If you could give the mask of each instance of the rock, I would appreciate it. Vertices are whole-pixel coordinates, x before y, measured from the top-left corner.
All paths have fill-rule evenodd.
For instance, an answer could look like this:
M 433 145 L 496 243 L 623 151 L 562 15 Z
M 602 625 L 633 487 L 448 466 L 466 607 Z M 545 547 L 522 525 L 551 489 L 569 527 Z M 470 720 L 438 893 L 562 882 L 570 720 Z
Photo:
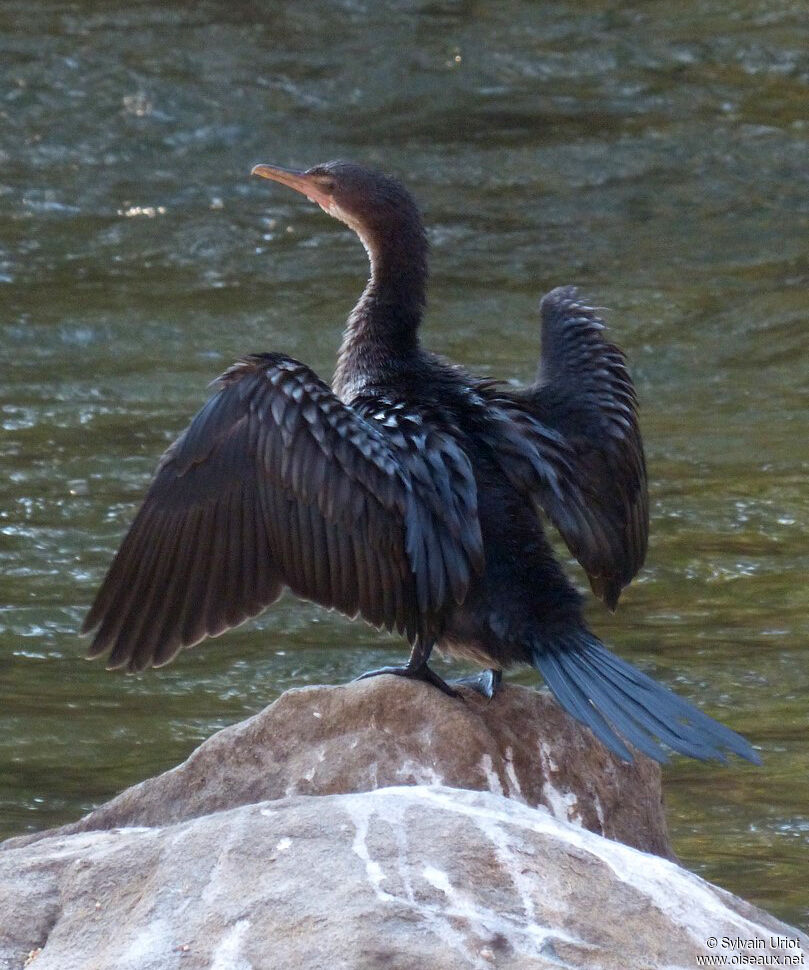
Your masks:
M 658 766 L 640 755 L 632 766 L 619 762 L 545 695 L 509 685 L 490 702 L 471 693 L 460 702 L 422 684 L 382 677 L 349 686 L 290 690 L 259 715 L 214 735 L 178 767 L 126 791 L 83 819 L 60 829 L 10 840 L 0 847 L 0 970 L 109 970 L 298 970 L 460 970 L 570 968 L 694 968 L 699 954 L 734 956 L 753 946 L 757 955 L 800 956 L 809 949 L 807 937 L 669 862 Z
M 756 956 L 809 953 L 808 938 L 668 861 L 606 839 L 501 794 L 466 791 L 439 785 L 386 788 L 364 793 L 292 797 L 246 805 L 162 827 L 98 831 L 53 836 L 0 853 L 0 968 L 19 970 L 30 952 L 32 970 L 274 970 L 288 968 L 343 970 L 414 970 L 586 968 L 592 970 L 695 967 L 698 954 L 738 955 L 743 941 L 762 941 Z M 711 951 L 706 941 L 712 937 L 730 944 Z M 776 935 L 789 942 L 773 948 L 770 942 Z
M 557 818 L 582 824 L 586 829 L 646 851 L 673 858 L 667 837 L 658 764 L 639 754 L 632 765 L 619 761 L 547 695 L 525 687 L 504 685 L 491 702 L 470 691 L 459 702 L 422 683 L 382 676 L 340 687 L 310 687 L 289 691 L 258 715 L 221 731 L 202 744 L 181 766 L 131 788 L 81 820 L 56 831 L 65 834 L 126 826 L 164 825 L 243 805 L 297 794 L 320 795 L 370 791 L 384 786 L 434 784 L 504 795 L 530 806 L 544 805 Z M 7 845 L 23 845 L 44 837 L 40 834 L 12 839 Z

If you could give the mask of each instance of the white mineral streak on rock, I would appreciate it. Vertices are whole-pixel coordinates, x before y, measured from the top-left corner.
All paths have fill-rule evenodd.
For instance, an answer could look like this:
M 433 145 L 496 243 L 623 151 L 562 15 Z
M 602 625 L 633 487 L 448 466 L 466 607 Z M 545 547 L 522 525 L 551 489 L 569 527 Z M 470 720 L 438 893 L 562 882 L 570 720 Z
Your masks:
M 352 844 L 352 850 L 363 862 L 368 880 L 377 898 L 381 901 L 393 901 L 396 897 L 381 888 L 382 881 L 386 878 L 383 870 L 379 863 L 371 858 L 368 847 L 367 842 L 370 821 L 377 809 L 373 799 L 357 796 L 346 802 L 346 808 L 355 827 L 355 834 Z
M 602 803 L 597 794 L 593 794 L 593 801 L 602 834 L 605 834 L 605 817 Z
M 551 781 L 551 775 L 559 770 L 551 755 L 548 743 L 542 742 L 540 746 L 540 757 L 545 780 L 542 787 L 543 799 L 551 813 L 555 818 L 575 824 L 582 825 L 582 818 L 577 809 L 578 799 L 574 792 L 561 792 Z
M 695 875 L 666 860 L 601 837 L 584 829 L 560 822 L 551 814 L 529 809 L 511 800 L 503 801 L 500 810 L 468 803 L 467 792 L 458 792 L 448 799 L 446 791 L 424 787 L 414 787 L 408 790 L 413 796 L 426 799 L 446 810 L 473 818 L 480 825 L 481 821 L 501 822 L 524 827 L 594 856 L 607 865 L 616 877 L 645 896 L 675 923 L 683 927 L 700 946 L 715 932 L 716 926 L 729 922 L 737 929 L 740 938 L 769 937 L 771 931 L 731 910 L 722 899 L 723 891 L 715 888 Z M 380 789 L 378 795 L 396 794 L 398 789 Z
M 412 760 L 406 760 L 400 767 L 396 769 L 396 775 L 403 778 L 408 778 L 412 779 L 414 783 L 421 785 L 443 785 L 444 781 L 440 774 L 431 766 L 418 763 Z
M 412 871 L 410 858 L 411 848 L 408 839 L 408 834 L 404 810 L 400 810 L 392 829 L 392 836 L 396 846 L 396 873 L 400 881 L 404 897 L 412 905 L 415 898 L 412 883 Z
M 119 834 L 146 836 L 157 831 L 151 828 L 143 827 L 120 827 L 112 830 L 90 832 L 53 840 L 49 856 L 54 859 L 65 858 L 80 856 L 88 850 L 92 850 L 93 854 L 103 858 L 106 850 L 114 852 L 119 842 Z
M 486 779 L 489 790 L 494 794 L 503 795 L 505 794 L 500 778 L 494 768 L 493 762 L 491 756 L 487 753 L 483 753 L 481 760 L 481 768 Z
M 137 930 L 132 940 L 121 953 L 121 965 L 125 968 L 136 968 L 142 966 L 147 966 L 165 958 L 166 954 L 180 945 L 182 941 L 176 941 L 172 921 L 167 917 L 154 916 L 148 923 Z
M 447 900 L 429 901 L 423 891 L 413 893 L 411 869 L 408 860 L 406 813 L 409 805 L 435 790 L 427 786 L 381 789 L 370 795 L 357 794 L 346 797 L 345 805 L 357 831 L 351 848 L 363 862 L 369 882 L 378 900 L 404 905 L 413 910 L 441 943 L 455 950 L 477 970 L 485 970 L 489 961 L 481 951 L 496 938 L 501 937 L 526 956 L 547 960 L 546 943 L 554 940 L 587 945 L 559 930 L 536 924 L 530 888 L 536 876 L 530 871 L 523 873 L 524 860 L 517 859 L 512 844 L 512 833 L 500 826 L 498 813 L 463 813 L 471 816 L 479 829 L 490 841 L 499 864 L 512 880 L 522 905 L 522 912 L 511 913 L 496 911 L 482 904 L 463 887 L 453 886 L 446 871 L 430 864 L 422 866 L 420 874 L 426 882 L 445 896 Z M 382 865 L 372 858 L 368 846 L 368 834 L 375 818 L 383 820 L 396 835 L 397 858 L 396 869 L 404 892 L 390 892 L 380 887 L 383 881 L 393 887 L 395 880 L 388 877 Z M 382 807 L 378 795 L 389 796 L 388 804 Z M 460 928 L 464 922 L 468 927 L 468 933 Z
M 480 954 L 480 948 L 498 937 L 504 937 L 520 953 L 547 961 L 549 955 L 545 944 L 554 940 L 583 944 L 559 930 L 538 925 L 533 918 L 533 906 L 521 892 L 525 914 L 495 911 L 483 905 L 462 887 L 452 885 L 446 873 L 429 865 L 422 870 L 425 880 L 446 895 L 446 902 L 436 913 L 445 922 L 452 920 L 452 929 L 461 920 L 465 921 L 481 945 L 476 954 L 466 950 L 476 966 L 485 966 L 484 959 Z M 515 878 L 515 869 L 512 865 L 510 874 L 516 885 L 519 880 Z M 480 828 L 490 837 L 494 828 Z M 499 852 L 500 862 L 504 861 Z
M 549 810 L 555 818 L 575 824 L 581 825 L 581 817 L 577 809 L 578 800 L 575 794 L 570 792 L 562 793 L 547 780 L 543 785 L 543 795 Z
M 425 866 L 422 873 L 425 879 L 432 885 L 443 892 L 449 897 L 454 896 L 454 891 L 450 883 L 446 873 L 431 866 Z
M 646 855 L 610 840 L 601 840 L 596 843 L 593 851 L 610 867 L 617 878 L 631 885 L 654 901 L 671 920 L 687 929 L 692 938 L 702 946 L 712 936 L 719 921 L 729 922 L 738 929 L 739 938 L 748 939 L 757 937 L 768 939 L 773 934 L 770 930 L 732 911 L 721 897 L 722 892 L 692 873 L 656 856 Z M 599 838 L 587 832 L 589 839 Z
M 429 903 L 413 901 L 413 908 L 424 921 L 430 931 L 446 946 L 458 952 L 476 970 L 485 970 L 486 962 L 476 951 L 478 947 L 470 946 L 469 935 L 458 928 L 458 920 L 463 918 L 480 938 L 480 946 L 492 937 L 482 925 L 474 906 L 465 901 L 458 905 L 460 897 L 450 884 L 448 874 L 430 866 L 425 866 L 422 872 L 425 882 L 446 895 L 446 902 Z
M 525 801 L 518 778 L 513 761 L 513 750 L 511 746 L 507 746 L 504 755 L 504 762 L 506 774 L 510 785 L 509 797 L 522 801 Z
M 540 742 L 540 753 L 543 764 L 548 771 L 558 772 L 559 768 L 551 753 L 550 745 L 544 741 Z
M 518 848 L 513 837 L 515 833 L 507 831 L 497 820 L 480 817 L 476 819 L 476 825 L 492 844 L 497 859 L 504 871 L 509 875 L 519 896 L 523 910 L 524 918 L 531 923 L 535 920 L 535 912 L 533 902 L 531 898 L 531 888 L 534 881 L 532 872 L 528 877 L 523 873 L 524 861 L 518 858 L 514 850 Z
M 232 824 L 227 829 L 222 843 L 207 872 L 203 870 L 198 873 L 200 885 L 204 881 L 201 892 L 197 891 L 199 898 L 207 907 L 215 908 L 222 893 L 222 887 L 227 885 L 233 868 L 231 854 L 235 847 L 237 853 L 249 823 L 246 816 L 234 817 Z M 179 845 L 185 840 L 193 841 L 194 833 L 192 827 L 180 826 L 170 835 L 169 841 L 171 845 Z
M 485 970 L 487 963 L 484 957 L 470 947 L 468 936 L 458 929 L 456 925 L 459 919 L 466 921 L 472 931 L 480 938 L 481 946 L 493 936 L 473 901 L 452 886 L 446 873 L 431 866 L 425 866 L 421 873 L 427 882 L 446 896 L 446 904 L 416 904 L 415 907 L 430 929 L 439 940 L 447 946 L 457 951 L 477 970 Z
M 241 919 L 228 929 L 216 947 L 209 970 L 253 970 L 253 964 L 241 954 L 243 940 L 250 927 L 250 922 L 246 919 Z

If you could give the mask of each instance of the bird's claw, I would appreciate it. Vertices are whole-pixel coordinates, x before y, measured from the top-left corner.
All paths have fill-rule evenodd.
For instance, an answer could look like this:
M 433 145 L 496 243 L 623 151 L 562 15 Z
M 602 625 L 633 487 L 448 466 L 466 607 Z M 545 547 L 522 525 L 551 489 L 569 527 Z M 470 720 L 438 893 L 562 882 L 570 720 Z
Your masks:
M 502 671 L 495 669 L 488 669 L 479 672 L 478 674 L 470 675 L 455 679 L 450 682 L 451 684 L 473 690 L 488 699 L 492 699 L 499 688 L 502 681 Z
M 355 679 L 360 680 L 384 674 L 389 674 L 415 680 L 421 680 L 433 685 L 450 697 L 461 697 L 460 693 L 449 685 L 425 664 L 416 667 L 406 666 L 388 666 L 368 671 Z

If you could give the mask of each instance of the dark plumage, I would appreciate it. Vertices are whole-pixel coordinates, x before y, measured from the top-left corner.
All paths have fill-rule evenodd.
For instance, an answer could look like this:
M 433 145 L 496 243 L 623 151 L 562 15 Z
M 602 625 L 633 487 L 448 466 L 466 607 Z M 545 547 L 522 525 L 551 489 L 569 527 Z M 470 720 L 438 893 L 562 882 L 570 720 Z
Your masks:
M 331 388 L 302 363 L 280 354 L 250 355 L 220 377 L 216 392 L 162 458 L 153 482 L 86 619 L 85 630 L 96 630 L 89 656 L 110 652 L 109 665 L 133 670 L 168 663 L 180 649 L 228 629 L 265 608 L 287 587 L 302 597 L 405 635 L 414 647 L 407 667 L 377 670 L 426 680 L 455 694 L 427 665 L 433 645 L 489 669 L 466 681 L 491 696 L 503 669 L 519 662 L 536 666 L 561 704 L 622 758 L 631 759 L 625 741 L 664 761 L 664 745 L 695 758 L 723 758 L 726 750 L 757 761 L 748 743 L 608 651 L 588 629 L 582 617 L 580 599 L 555 559 L 540 523 L 544 512 L 555 525 L 588 575 L 593 590 L 611 609 L 644 560 L 648 529 L 646 476 L 633 387 L 622 352 L 603 338 L 604 324 L 570 287 L 555 289 L 541 303 L 542 353 L 536 384 L 517 392 L 480 379 L 421 348 L 417 334 L 425 302 L 427 244 L 419 211 L 401 183 L 351 164 L 336 161 L 300 173 L 259 165 L 253 172 L 299 190 L 358 233 L 370 256 L 371 278 L 349 318 Z

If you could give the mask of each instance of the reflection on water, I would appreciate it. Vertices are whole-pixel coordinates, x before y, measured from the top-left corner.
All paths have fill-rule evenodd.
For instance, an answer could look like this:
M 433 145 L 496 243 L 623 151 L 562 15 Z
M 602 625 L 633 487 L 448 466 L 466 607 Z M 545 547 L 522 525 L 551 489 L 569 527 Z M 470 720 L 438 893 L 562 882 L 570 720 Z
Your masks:
M 71 819 L 127 784 L 174 764 L 211 731 L 256 710 L 290 685 L 343 681 L 404 651 L 401 643 L 287 598 L 253 624 L 188 653 L 171 668 L 130 679 L 84 663 L 75 631 L 163 448 L 205 398 L 207 382 L 243 351 L 282 349 L 329 375 L 342 322 L 367 273 L 357 240 L 304 201 L 250 182 L 247 173 L 257 160 L 302 166 L 340 155 L 376 164 L 402 175 L 425 206 L 433 252 L 428 344 L 486 373 L 529 379 L 537 352 L 536 297 L 555 283 L 575 282 L 607 309 L 616 337 L 629 352 L 643 405 L 653 500 L 652 543 L 647 565 L 614 618 L 593 607 L 591 620 L 604 639 L 761 745 L 764 768 L 705 766 L 679 760 L 666 772 L 670 821 L 678 854 L 708 877 L 802 926 L 809 926 L 806 714 L 809 546 L 806 429 L 809 384 L 807 31 L 801 7 L 765 0 L 726 6 L 695 0 L 683 4 L 381 3 L 104 5 L 88 2 L 0 6 L 0 283 L 3 373 L 0 395 L 2 613 L 0 617 L 0 823 L 7 834 Z

